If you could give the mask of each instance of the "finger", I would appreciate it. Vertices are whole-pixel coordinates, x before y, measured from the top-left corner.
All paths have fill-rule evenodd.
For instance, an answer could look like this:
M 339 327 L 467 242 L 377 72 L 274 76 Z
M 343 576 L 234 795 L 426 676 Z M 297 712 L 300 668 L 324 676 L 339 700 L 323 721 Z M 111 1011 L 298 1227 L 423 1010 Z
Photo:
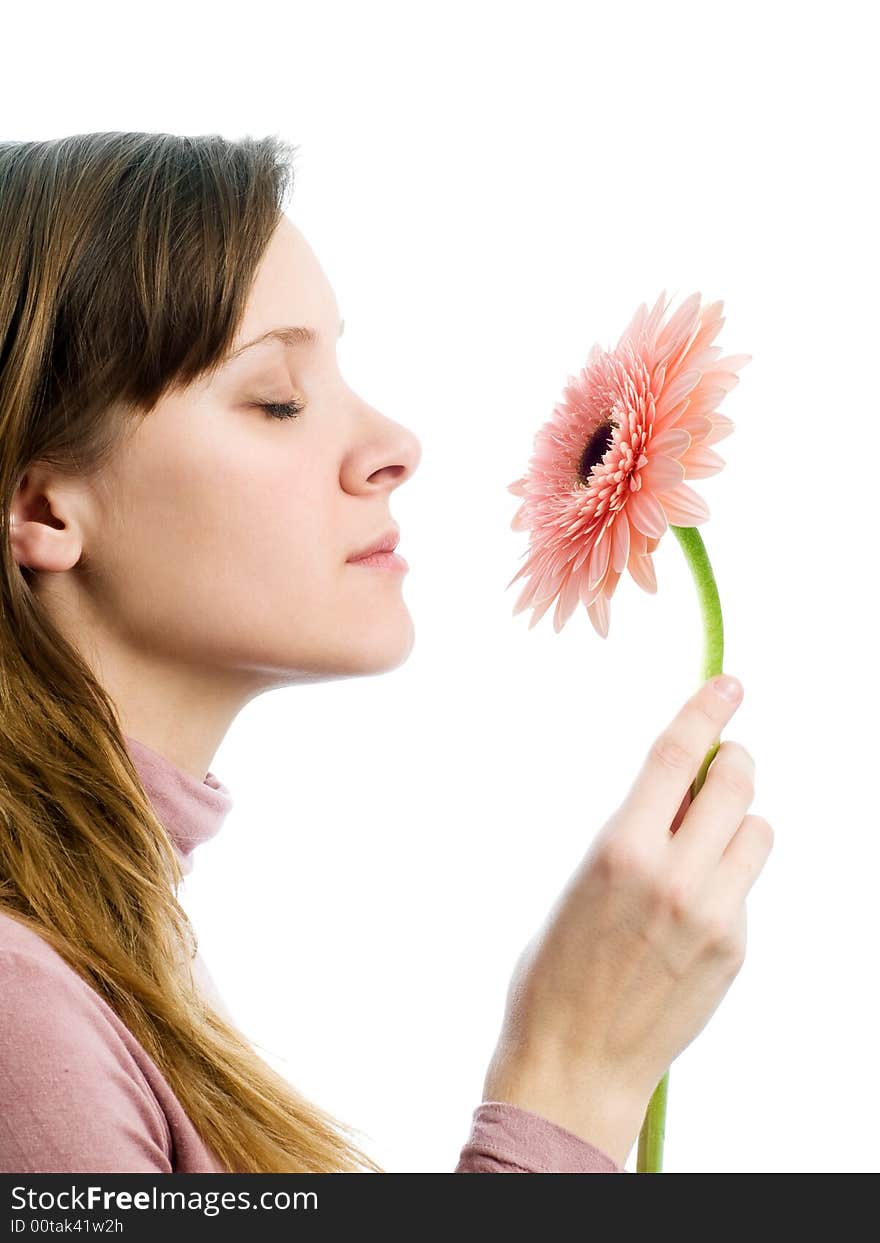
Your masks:
M 737 692 L 733 700 L 720 694 L 720 687 L 729 681 L 720 676 L 705 682 L 686 703 L 669 725 L 655 740 L 621 807 L 617 820 L 637 836 L 653 835 L 668 839 L 671 825 L 710 748 L 742 700 L 742 685 L 735 679 L 731 679 Z
M 693 877 L 704 876 L 714 869 L 741 823 L 754 797 L 755 763 L 749 752 L 737 742 L 724 741 L 708 767 L 706 778 L 676 834 L 673 847 L 679 858 L 679 868 Z
M 731 839 L 718 864 L 710 889 L 709 898 L 717 897 L 718 902 L 735 904 L 743 901 L 760 874 L 773 847 L 774 831 L 766 819 L 758 815 L 749 814 L 745 816 L 738 830 Z

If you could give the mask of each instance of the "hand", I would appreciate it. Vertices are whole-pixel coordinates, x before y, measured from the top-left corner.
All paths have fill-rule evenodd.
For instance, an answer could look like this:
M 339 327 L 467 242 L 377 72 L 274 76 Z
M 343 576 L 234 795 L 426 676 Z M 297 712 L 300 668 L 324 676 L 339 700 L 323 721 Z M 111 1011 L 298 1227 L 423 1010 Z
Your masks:
M 746 814 L 754 796 L 754 761 L 737 742 L 722 742 L 708 769 L 703 787 L 691 803 L 690 789 L 705 756 L 740 703 L 722 698 L 713 679 L 703 684 L 655 741 L 625 800 L 600 831 L 542 925 L 518 958 L 508 990 L 501 1034 L 484 1083 L 484 1100 L 508 1101 L 562 1125 L 603 1150 L 622 1166 L 638 1134 L 652 1093 L 673 1060 L 703 1029 L 743 964 L 746 944 L 746 897 L 772 849 L 773 831 L 765 818 Z

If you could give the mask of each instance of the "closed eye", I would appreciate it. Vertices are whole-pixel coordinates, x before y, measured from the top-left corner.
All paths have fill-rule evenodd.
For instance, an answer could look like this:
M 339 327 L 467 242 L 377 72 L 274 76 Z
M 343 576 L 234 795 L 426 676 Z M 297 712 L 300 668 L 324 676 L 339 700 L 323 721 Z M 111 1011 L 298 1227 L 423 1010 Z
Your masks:
M 293 402 L 282 403 L 270 402 L 258 402 L 257 405 L 261 408 L 266 411 L 267 417 L 278 419 L 285 419 L 296 418 L 305 408 L 304 404 Z

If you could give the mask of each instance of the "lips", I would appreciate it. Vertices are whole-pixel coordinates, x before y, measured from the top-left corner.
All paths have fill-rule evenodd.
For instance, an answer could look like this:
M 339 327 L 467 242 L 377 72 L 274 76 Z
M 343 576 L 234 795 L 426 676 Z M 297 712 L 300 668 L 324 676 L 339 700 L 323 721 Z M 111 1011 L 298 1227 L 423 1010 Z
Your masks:
M 380 552 L 393 552 L 397 546 L 400 536 L 399 530 L 395 527 L 390 529 L 371 543 L 347 558 L 348 562 L 359 560 Z

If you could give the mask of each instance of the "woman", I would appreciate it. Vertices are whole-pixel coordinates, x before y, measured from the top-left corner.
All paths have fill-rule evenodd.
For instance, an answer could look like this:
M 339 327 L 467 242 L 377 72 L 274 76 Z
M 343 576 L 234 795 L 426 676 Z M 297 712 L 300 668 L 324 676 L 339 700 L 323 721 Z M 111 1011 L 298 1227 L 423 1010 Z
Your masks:
M 196 953 L 195 936 L 175 893 L 195 846 L 219 828 L 232 800 L 208 765 L 235 716 L 256 694 L 298 682 L 388 671 L 407 658 L 413 634 L 397 571 L 354 560 L 390 531 L 389 496 L 419 465 L 420 443 L 346 387 L 334 362 L 340 311 L 315 254 L 283 211 L 295 150 L 281 141 L 99 132 L 52 141 L 0 144 L 0 539 L 3 545 L 0 746 L 0 1169 L 6 1172 L 381 1171 L 338 1121 L 307 1100 L 257 1056 L 225 1011 Z M 703 756 L 736 707 L 707 682 L 660 736 L 624 804 L 599 835 L 513 973 L 504 1023 L 457 1170 L 621 1172 L 656 1082 L 711 1015 L 743 960 L 746 892 L 763 865 L 773 836 L 765 820 L 747 815 L 754 769 L 744 748 L 724 742 L 692 809 L 687 792 Z

